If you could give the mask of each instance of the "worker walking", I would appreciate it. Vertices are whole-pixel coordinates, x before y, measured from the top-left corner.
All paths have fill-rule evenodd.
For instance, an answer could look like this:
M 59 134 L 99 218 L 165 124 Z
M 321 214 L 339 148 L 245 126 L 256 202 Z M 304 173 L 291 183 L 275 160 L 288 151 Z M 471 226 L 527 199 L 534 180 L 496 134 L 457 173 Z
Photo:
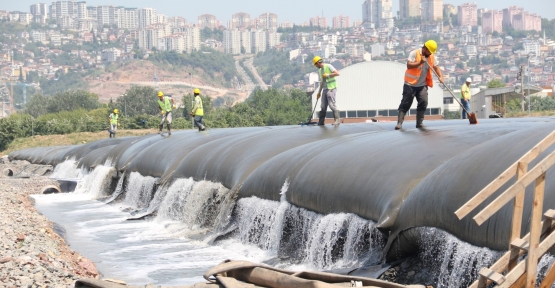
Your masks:
M 203 110 L 203 104 L 202 100 L 200 96 L 200 91 L 197 87 L 194 90 L 194 106 L 190 114 L 194 119 L 194 125 L 198 127 L 199 131 L 204 131 L 206 128 L 203 123 L 203 119 L 202 121 L 204 115 Z
M 461 90 L 461 103 L 464 107 L 466 109 L 462 109 L 462 119 L 467 119 L 467 115 L 466 111 L 471 111 L 470 104 L 470 100 L 471 96 L 470 87 L 472 80 L 469 76 L 466 80 L 466 82 L 462 85 Z
M 116 136 L 117 127 L 119 126 L 119 114 L 118 109 L 114 109 L 113 111 L 114 112 L 109 115 L 109 119 L 110 127 L 109 134 L 110 138 L 115 138 Z
M 172 107 L 175 108 L 174 101 L 174 99 L 170 97 L 164 96 L 164 92 L 160 91 L 158 93 L 158 101 L 159 107 L 161 114 L 161 119 L 159 127 L 159 131 L 158 134 L 162 134 L 163 126 L 163 125 L 166 120 L 167 124 L 168 135 L 171 135 L 172 110 Z
M 336 103 L 336 99 L 337 83 L 335 77 L 340 76 L 339 71 L 334 68 L 331 64 L 325 64 L 320 56 L 315 56 L 313 59 L 313 65 L 319 69 L 320 85 L 319 91 L 322 91 L 323 96 L 321 102 L 321 109 L 319 115 L 319 120 L 318 125 L 324 125 L 327 109 L 328 106 L 333 111 L 334 119 L 333 125 L 340 125 L 340 112 L 338 108 Z M 317 95 L 317 99 L 320 99 L 321 96 L 319 92 Z
M 422 47 L 411 52 L 408 57 L 407 68 L 404 79 L 403 96 L 398 109 L 398 122 L 394 129 L 398 130 L 401 129 L 404 118 L 411 106 L 415 97 L 418 102 L 416 120 L 416 128 L 421 128 L 425 127 L 423 124 L 424 116 L 427 109 L 428 101 L 428 87 L 433 87 L 432 71 L 428 68 L 432 67 L 438 76 L 441 83 L 445 83 L 437 61 L 434 56 L 437 49 L 437 43 L 433 40 L 428 40 Z

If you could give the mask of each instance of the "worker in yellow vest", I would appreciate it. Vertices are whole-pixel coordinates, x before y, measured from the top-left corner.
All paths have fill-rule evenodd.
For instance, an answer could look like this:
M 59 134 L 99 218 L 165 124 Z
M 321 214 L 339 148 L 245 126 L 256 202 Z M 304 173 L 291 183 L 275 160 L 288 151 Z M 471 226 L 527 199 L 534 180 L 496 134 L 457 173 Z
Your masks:
M 109 115 L 109 119 L 110 127 L 109 134 L 110 138 L 115 138 L 116 136 L 117 127 L 119 126 L 119 113 L 118 109 L 114 109 L 113 111 L 114 112 Z
M 194 90 L 194 106 L 190 114 L 194 119 L 194 125 L 198 127 L 199 131 L 204 131 L 206 128 L 203 123 L 203 119 L 202 121 L 204 115 L 203 104 L 202 100 L 200 96 L 200 89 L 196 88 Z
M 461 103 L 464 107 L 466 109 L 462 109 L 462 119 L 467 119 L 467 117 L 466 110 L 471 111 L 470 105 L 471 93 L 470 88 L 472 80 L 469 76 L 461 87 Z
M 338 70 L 334 68 L 331 64 L 325 64 L 320 56 L 315 56 L 313 59 L 313 65 L 319 69 L 320 85 L 319 91 L 323 91 L 322 94 L 324 95 L 317 94 L 317 100 L 323 95 L 321 102 L 321 109 L 319 115 L 319 120 L 318 125 L 324 125 L 326 115 L 327 107 L 329 106 L 333 113 L 334 119 L 333 125 L 340 125 L 340 112 L 338 108 L 336 103 L 336 99 L 337 83 L 335 77 L 340 75 Z
M 428 40 L 422 47 L 411 52 L 408 57 L 407 68 L 404 79 L 403 93 L 403 97 L 398 109 L 398 122 L 394 129 L 398 130 L 401 129 L 404 118 L 411 106 L 415 97 L 418 102 L 416 120 L 416 128 L 424 128 L 423 124 L 424 116 L 426 112 L 428 103 L 428 87 L 433 87 L 433 82 L 432 71 L 428 68 L 432 67 L 438 76 L 441 83 L 444 83 L 444 81 L 441 70 L 438 65 L 438 62 L 434 55 L 437 49 L 437 43 L 433 40 Z
M 158 103 L 159 109 L 161 113 L 161 119 L 159 127 L 159 131 L 158 134 L 162 134 L 163 126 L 164 122 L 166 121 L 167 123 L 168 135 L 171 135 L 172 110 L 172 108 L 175 108 L 175 103 L 173 98 L 164 95 L 163 91 L 159 91 L 157 95 L 158 95 Z

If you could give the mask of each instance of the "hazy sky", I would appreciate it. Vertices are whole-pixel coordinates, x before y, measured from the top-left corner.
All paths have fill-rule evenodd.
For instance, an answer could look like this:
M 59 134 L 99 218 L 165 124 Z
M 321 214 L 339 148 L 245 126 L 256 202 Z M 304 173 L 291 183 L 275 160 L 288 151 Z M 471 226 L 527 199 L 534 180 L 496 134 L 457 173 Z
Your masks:
M 225 26 L 233 13 L 242 12 L 247 13 L 254 17 L 266 12 L 277 13 L 279 22 L 288 21 L 298 23 L 302 23 L 317 15 L 323 15 L 328 18 L 328 25 L 331 25 L 331 17 L 337 16 L 341 14 L 350 16 L 351 21 L 362 19 L 361 7 L 364 0 L 349 0 L 345 1 L 335 0 L 321 0 L 317 1 L 297 0 L 280 0 L 276 1 L 260 0 L 202 0 L 198 1 L 184 0 L 159 0 L 155 1 L 139 0 L 85 0 L 88 5 L 111 5 L 141 8 L 148 7 L 155 8 L 160 13 L 170 16 L 180 16 L 191 22 L 196 22 L 199 15 L 204 14 L 214 14 Z M 515 5 L 523 7 L 527 11 L 538 14 L 545 18 L 551 19 L 555 18 L 555 0 L 481 0 L 477 1 L 467 0 L 444 0 L 444 4 L 459 5 L 463 3 L 476 2 L 479 8 L 500 9 Z M 15 1 L 1 0 L 0 9 L 11 11 L 15 10 L 29 12 L 29 5 L 43 1 L 21 0 Z M 394 17 L 399 7 L 399 0 L 393 0 Z M 44 2 L 50 5 L 52 1 Z

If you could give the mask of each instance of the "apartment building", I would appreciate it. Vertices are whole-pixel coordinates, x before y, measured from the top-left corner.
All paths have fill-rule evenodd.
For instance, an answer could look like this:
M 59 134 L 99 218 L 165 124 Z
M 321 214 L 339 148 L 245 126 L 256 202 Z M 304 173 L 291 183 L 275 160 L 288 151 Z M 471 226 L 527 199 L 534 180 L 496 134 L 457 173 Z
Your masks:
M 458 18 L 458 22 L 460 26 L 476 26 L 478 25 L 478 21 L 477 4 L 475 3 L 465 3 L 459 6 L 458 7 L 458 12 L 457 14 Z
M 334 17 L 332 19 L 332 28 L 335 29 L 346 29 L 350 27 L 350 17 L 348 16 L 338 15 L 340 16 Z

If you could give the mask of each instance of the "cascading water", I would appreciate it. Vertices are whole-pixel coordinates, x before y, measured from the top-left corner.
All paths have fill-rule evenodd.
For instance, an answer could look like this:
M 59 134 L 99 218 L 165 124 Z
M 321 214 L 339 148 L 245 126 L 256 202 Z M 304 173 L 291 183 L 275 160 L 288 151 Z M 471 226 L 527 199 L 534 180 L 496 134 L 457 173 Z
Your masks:
M 555 262 L 555 256 L 554 256 L 550 254 L 546 254 L 541 258 L 539 263 L 538 264 L 538 275 L 536 283 L 538 287 L 548 270 Z M 555 288 L 555 282 L 551 287 L 551 288 Z
M 105 163 L 109 165 L 99 165 L 91 172 L 83 172 L 83 177 L 79 180 L 74 192 L 80 194 L 85 194 L 89 195 L 93 199 L 98 199 L 107 196 L 111 194 L 111 185 L 113 178 L 116 174 L 116 170 L 112 167 L 111 167 L 110 163 Z
M 287 181 L 282 188 L 282 197 L 280 203 L 252 197 L 239 200 L 236 209 L 237 229 L 236 233 L 241 242 L 256 245 L 262 249 L 274 252 L 284 262 L 278 266 L 286 267 L 290 265 L 297 268 L 322 269 L 331 269 L 349 267 L 353 267 L 364 262 L 377 262 L 380 258 L 385 241 L 380 232 L 374 228 L 374 223 L 363 219 L 353 214 L 336 214 L 324 216 L 307 210 L 290 205 L 285 199 L 285 194 L 288 187 Z
M 421 235 L 421 247 L 425 247 L 420 251 L 418 255 L 424 263 L 431 266 L 431 273 L 437 288 L 445 287 L 452 288 L 467 287 L 477 279 L 479 270 L 484 267 L 489 267 L 504 253 L 491 250 L 487 248 L 474 246 L 460 240 L 448 233 L 436 228 L 422 227 L 420 228 L 415 228 Z
M 54 170 L 50 177 L 50 178 L 57 179 L 78 179 L 83 177 L 83 170 L 79 169 L 77 169 L 77 161 L 73 158 L 71 158 L 55 166 Z
M 132 172 L 128 177 L 127 184 L 125 190 L 125 197 L 122 203 L 134 208 L 141 209 L 148 207 L 153 195 L 154 189 L 156 182 L 156 178 L 148 176 L 143 176 L 136 172 Z

